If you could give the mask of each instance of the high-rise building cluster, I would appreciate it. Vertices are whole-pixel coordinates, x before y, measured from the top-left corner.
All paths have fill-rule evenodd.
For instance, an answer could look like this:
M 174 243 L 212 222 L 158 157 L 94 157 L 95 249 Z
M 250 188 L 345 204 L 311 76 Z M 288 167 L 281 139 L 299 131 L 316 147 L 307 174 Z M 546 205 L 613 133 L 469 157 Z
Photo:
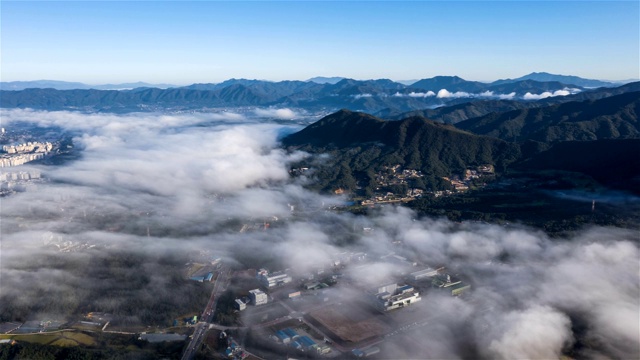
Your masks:
M 45 143 L 37 142 L 28 142 L 23 144 L 15 145 L 7 145 L 3 146 L 2 150 L 8 154 L 27 153 L 35 152 L 38 153 L 46 153 L 50 152 L 53 148 L 53 144 L 49 142 L 43 142 Z
M 4 145 L 2 149 L 4 153 L 0 158 L 0 167 L 7 167 L 18 166 L 33 161 L 43 159 L 47 154 L 53 150 L 53 144 L 49 142 L 29 142 L 17 145 Z
M 4 182 L 24 180 L 32 180 L 41 178 L 40 172 L 36 171 L 31 171 L 27 172 L 23 171 L 21 172 L 0 172 L 0 182 Z

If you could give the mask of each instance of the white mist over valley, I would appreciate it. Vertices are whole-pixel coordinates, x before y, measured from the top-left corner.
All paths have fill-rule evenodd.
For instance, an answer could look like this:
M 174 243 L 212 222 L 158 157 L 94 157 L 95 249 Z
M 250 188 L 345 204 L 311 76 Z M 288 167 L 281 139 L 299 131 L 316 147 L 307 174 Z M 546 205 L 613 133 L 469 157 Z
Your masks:
M 319 269 L 330 269 L 346 253 L 366 253 L 366 262 L 352 263 L 336 272 L 348 279 L 330 287 L 324 295 L 331 307 L 357 307 L 365 297 L 365 291 L 392 282 L 402 283 L 408 274 L 427 267 L 442 267 L 471 285 L 471 292 L 461 299 L 435 290 L 423 292 L 421 301 L 390 315 L 389 323 L 405 331 L 390 329 L 379 346 L 384 358 L 502 358 L 556 359 L 565 354 L 594 359 L 639 357 L 639 252 L 637 231 L 610 227 L 587 226 L 560 239 L 518 224 L 502 225 L 419 216 L 414 211 L 400 206 L 387 205 L 366 216 L 340 210 L 348 200 L 345 195 L 323 195 L 305 188 L 314 175 L 292 177 L 292 165 L 312 155 L 301 151 L 288 151 L 280 147 L 281 136 L 300 130 L 306 121 L 291 109 L 259 109 L 249 113 L 234 112 L 179 114 L 133 113 L 123 115 L 69 112 L 2 109 L 2 126 L 10 132 L 16 125 L 55 129 L 70 136 L 79 156 L 58 165 L 24 165 L 19 171 L 40 173 L 43 179 L 2 199 L 0 314 L 3 323 L 51 319 L 67 323 L 88 312 L 112 313 L 118 326 L 144 326 L 168 323 L 161 314 L 149 314 L 165 304 L 179 307 L 184 298 L 198 294 L 206 300 L 208 291 L 178 284 L 193 283 L 181 274 L 186 263 L 218 258 L 237 272 L 263 268 L 285 271 L 297 280 Z

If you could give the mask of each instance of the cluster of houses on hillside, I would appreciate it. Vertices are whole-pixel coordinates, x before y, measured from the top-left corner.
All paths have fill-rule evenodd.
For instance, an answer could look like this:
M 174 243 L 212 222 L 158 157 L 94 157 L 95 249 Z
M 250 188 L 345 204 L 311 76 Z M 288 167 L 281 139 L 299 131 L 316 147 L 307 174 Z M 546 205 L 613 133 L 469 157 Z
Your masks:
M 473 168 L 466 169 L 463 174 L 450 177 L 443 177 L 444 180 L 450 183 L 454 190 L 428 191 L 415 187 L 411 180 L 421 178 L 424 176 L 419 170 L 411 169 L 403 169 L 398 164 L 388 167 L 383 167 L 375 176 L 375 186 L 377 191 L 387 189 L 387 192 L 376 192 L 373 197 L 361 201 L 360 204 L 365 206 L 377 204 L 408 202 L 416 199 L 428 194 L 438 197 L 452 194 L 469 190 L 470 186 L 481 186 L 485 184 L 476 181 L 484 177 L 495 175 L 494 166 L 489 164 L 483 165 Z M 405 186 L 406 192 L 402 193 L 397 193 L 390 191 L 393 186 Z
M 472 183 L 476 180 L 482 177 L 491 176 L 495 174 L 495 170 L 493 165 L 488 164 L 486 165 L 481 165 L 474 169 L 466 169 L 462 175 L 455 175 L 450 178 L 444 176 L 443 179 L 449 182 L 455 190 L 457 192 L 461 192 L 469 190 Z M 477 184 L 476 182 L 475 186 L 483 186 L 483 183 Z

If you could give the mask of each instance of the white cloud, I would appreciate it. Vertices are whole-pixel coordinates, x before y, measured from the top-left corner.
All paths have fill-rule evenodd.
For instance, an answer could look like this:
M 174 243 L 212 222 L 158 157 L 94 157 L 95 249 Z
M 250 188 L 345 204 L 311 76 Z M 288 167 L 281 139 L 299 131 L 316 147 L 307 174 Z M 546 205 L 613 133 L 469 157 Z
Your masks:
M 457 91 L 459 92 L 451 92 L 446 89 L 441 89 L 436 96 L 439 98 L 490 98 L 503 99 L 507 100 L 515 98 L 516 93 L 514 92 L 507 94 L 497 94 L 492 91 L 486 91 L 479 93 L 472 93 Z
M 561 90 L 557 90 L 553 92 L 544 92 L 540 94 L 533 94 L 529 92 L 526 93 L 523 97 L 523 99 L 528 100 L 537 100 L 546 98 L 550 97 L 561 96 L 565 96 L 573 94 L 575 94 L 581 91 L 580 89 L 570 88 L 566 88 Z
M 478 97 L 495 98 L 503 100 L 510 100 L 514 98 L 516 94 L 517 93 L 513 92 L 508 94 L 496 94 L 492 91 L 486 91 L 479 94 L 478 93 Z
M 514 98 L 516 94 L 515 92 L 511 92 L 513 93 L 505 94 L 497 94 L 496 96 L 500 99 L 506 100 L 510 100 Z
M 255 109 L 254 112 L 257 116 L 269 118 L 275 118 L 279 119 L 288 120 L 296 118 L 298 115 L 296 112 L 288 108 L 281 109 Z
M 373 96 L 372 94 L 368 93 L 362 93 L 364 94 L 360 94 L 354 95 L 355 100 L 356 99 L 365 98 L 369 98 Z
M 442 90 L 438 91 L 437 96 L 439 98 L 452 98 L 469 97 L 473 97 L 473 95 L 469 93 L 465 92 L 456 92 L 452 93 L 445 89 L 440 89 Z
M 412 92 L 407 95 L 410 97 L 431 97 L 436 95 L 433 91 L 429 91 L 425 93 L 423 92 Z
M 411 92 L 408 94 L 403 94 L 399 92 L 397 92 L 391 96 L 398 97 L 403 97 L 422 98 L 431 97 L 437 95 L 432 91 L 429 91 L 425 92 Z
M 498 320 L 504 331 L 499 338 L 491 342 L 488 349 L 492 354 L 494 358 L 507 359 L 559 359 L 564 347 L 574 341 L 571 332 L 571 321 L 566 315 L 548 306 L 535 306 L 522 311 L 515 311 L 505 314 L 502 319 Z

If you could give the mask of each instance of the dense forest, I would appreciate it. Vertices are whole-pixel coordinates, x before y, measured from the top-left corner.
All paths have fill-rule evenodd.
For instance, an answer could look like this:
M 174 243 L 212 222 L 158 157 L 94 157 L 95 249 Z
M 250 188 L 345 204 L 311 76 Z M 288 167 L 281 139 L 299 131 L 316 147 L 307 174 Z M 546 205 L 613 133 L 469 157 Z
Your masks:
M 172 342 L 150 343 L 138 340 L 134 337 L 130 337 L 128 341 L 117 344 L 111 343 L 100 343 L 99 346 L 85 347 L 65 347 L 35 343 L 19 342 L 12 345 L 8 344 L 0 345 L 0 360 L 154 360 L 159 358 L 168 359 L 179 359 L 185 342 Z

